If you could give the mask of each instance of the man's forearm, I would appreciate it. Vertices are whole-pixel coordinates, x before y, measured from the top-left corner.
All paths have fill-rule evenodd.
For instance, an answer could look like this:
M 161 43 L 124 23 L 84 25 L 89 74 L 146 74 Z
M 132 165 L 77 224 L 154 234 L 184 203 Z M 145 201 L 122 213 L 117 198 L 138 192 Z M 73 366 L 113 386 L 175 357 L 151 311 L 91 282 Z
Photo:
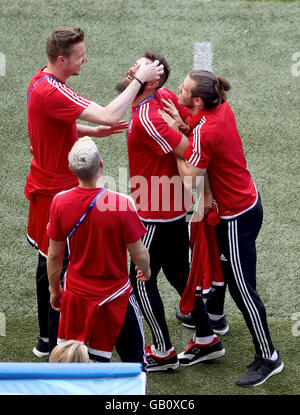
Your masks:
M 132 257 L 132 262 L 133 260 L 134 264 L 138 266 L 144 273 L 145 275 L 148 271 L 150 266 L 150 258 L 148 250 L 146 248 L 140 251 Z
M 59 292 L 60 288 L 60 276 L 62 268 L 63 259 L 62 255 L 61 257 L 55 256 L 51 256 L 48 252 L 47 265 L 47 271 L 49 283 L 49 289 L 50 293 L 55 293 Z
M 77 128 L 78 138 L 79 138 L 86 136 L 93 137 L 97 127 L 94 127 L 82 124 L 77 124 Z

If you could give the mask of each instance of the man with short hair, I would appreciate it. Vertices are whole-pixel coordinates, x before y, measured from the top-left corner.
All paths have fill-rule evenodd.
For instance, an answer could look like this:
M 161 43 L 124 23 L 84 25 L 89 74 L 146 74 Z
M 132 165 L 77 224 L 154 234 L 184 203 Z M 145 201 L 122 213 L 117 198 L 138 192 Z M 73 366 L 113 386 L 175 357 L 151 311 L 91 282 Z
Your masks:
M 146 346 L 147 370 L 152 372 L 157 371 L 169 371 L 176 370 L 179 366 L 178 358 L 171 341 L 165 316 L 163 303 L 158 289 L 157 278 L 161 268 L 167 279 L 181 297 L 189 276 L 189 244 L 188 223 L 186 216 L 192 204 L 192 195 L 190 191 L 186 191 L 178 173 L 175 155 L 182 158 L 188 145 L 188 139 L 180 132 L 174 131 L 162 118 L 159 112 L 164 106 L 166 100 L 171 100 L 184 120 L 188 118 L 190 111 L 179 105 L 176 95 L 167 89 L 162 87 L 168 78 L 169 72 L 168 62 L 161 56 L 147 49 L 142 58 L 136 61 L 125 77 L 117 86 L 117 90 L 121 91 L 128 87 L 137 75 L 141 64 L 145 58 L 149 64 L 157 60 L 163 65 L 164 71 L 159 80 L 145 82 L 139 92 L 132 105 L 132 112 L 128 128 L 127 139 L 131 193 L 136 202 L 138 213 L 148 231 L 143 240 L 150 253 L 151 279 L 145 282 L 136 280 L 134 264 L 131 264 L 130 277 L 140 307 L 152 333 L 153 344 Z M 207 313 L 202 313 L 200 317 L 203 336 L 207 342 L 213 342 L 213 348 L 203 347 L 201 360 L 211 360 L 222 356 L 226 353 L 221 343 L 212 330 Z M 198 315 L 194 317 L 198 320 Z
M 131 318 L 127 320 L 127 329 L 132 334 L 122 346 L 121 355 L 125 354 L 130 357 L 125 361 L 140 362 L 145 368 L 144 343 L 141 318 L 136 309 L 128 275 L 127 249 L 136 268 L 138 281 L 146 281 L 150 278 L 149 253 L 140 238 L 147 232 L 136 212 L 133 200 L 129 197 L 99 186 L 103 164 L 96 145 L 88 136 L 76 141 L 69 154 L 69 167 L 78 178 L 79 186 L 56 195 L 51 204 L 49 225 L 47 232 L 50 242 L 48 252 L 47 267 L 50 289 L 50 301 L 53 309 L 61 312 L 58 335 L 58 343 L 71 339 L 81 341 L 88 345 L 90 357 L 95 361 L 108 362 L 124 323 L 126 313 L 131 313 Z M 69 252 L 69 263 L 62 290 L 60 279 L 66 241 Z
M 201 177 L 207 172 L 213 196 L 218 204 L 221 221 L 216 227 L 220 257 L 225 281 L 228 285 L 231 296 L 242 313 L 252 337 L 256 352 L 254 360 L 237 381 L 237 385 L 245 387 L 259 385 L 264 382 L 271 376 L 281 372 L 284 366 L 278 351 L 274 349 L 268 326 L 265 307 L 256 289 L 256 250 L 255 241 L 262 225 L 263 213 L 260 195 L 247 168 L 240 136 L 236 124 L 234 115 L 227 101 L 227 93 L 231 88 L 229 81 L 208 71 L 200 70 L 192 70 L 179 87 L 180 92 L 178 102 L 191 110 L 191 116 L 188 121 L 191 132 L 189 139 L 190 143 L 184 154 L 185 158 L 177 158 L 179 172 L 183 180 L 187 176 L 192 177 L 195 186 L 197 177 Z M 192 359 L 191 346 L 181 354 L 180 358 L 184 361 Z M 176 129 L 176 123 L 162 113 L 165 120 Z
M 49 298 L 46 262 L 48 247 L 48 240 L 46 232 L 51 202 L 54 195 L 63 190 L 70 189 L 78 184 L 77 178 L 68 168 L 67 156 L 77 138 L 87 135 L 95 137 L 102 137 L 123 131 L 127 124 L 119 121 L 126 112 L 141 86 L 140 82 L 157 79 L 163 68 L 155 62 L 148 66 L 143 62 L 137 75 L 139 80 L 134 79 L 128 88 L 105 107 L 80 96 L 69 87 L 65 83 L 69 77 L 79 75 L 83 64 L 88 61 L 86 54 L 84 39 L 84 32 L 79 28 L 58 27 L 48 36 L 46 46 L 48 64 L 36 73 L 33 77 L 28 88 L 27 99 L 28 128 L 30 143 L 30 151 L 33 156 L 30 172 L 27 178 L 25 189 L 25 195 L 30 202 L 28 224 L 28 240 L 39 252 L 39 257 L 36 275 L 38 315 L 40 333 L 37 344 L 33 351 L 38 357 L 48 356 L 50 351 L 56 344 L 56 337 L 59 314 L 50 309 L 48 314 Z M 76 123 L 78 119 L 93 123 L 95 126 Z M 66 257 L 64 265 L 64 271 L 68 262 Z

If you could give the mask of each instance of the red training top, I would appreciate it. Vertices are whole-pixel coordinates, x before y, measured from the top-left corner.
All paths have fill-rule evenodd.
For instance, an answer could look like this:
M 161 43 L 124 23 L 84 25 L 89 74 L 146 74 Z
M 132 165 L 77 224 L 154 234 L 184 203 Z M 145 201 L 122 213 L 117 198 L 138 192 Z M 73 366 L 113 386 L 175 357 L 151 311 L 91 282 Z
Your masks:
M 66 283 L 67 290 L 92 300 L 102 300 L 117 292 L 127 285 L 130 286 L 128 279 L 127 245 L 137 241 L 147 232 L 138 216 L 133 202 L 131 198 L 106 189 L 97 201 L 96 205 L 91 209 L 72 237 L 68 238 L 70 252 Z M 65 241 L 73 227 L 85 212 L 100 189 L 89 189 L 78 187 L 60 193 L 54 197 L 50 211 L 50 219 L 47 233 L 49 238 L 58 241 Z
M 139 216 L 145 221 L 155 221 L 162 222 L 171 221 L 185 215 L 192 203 L 191 194 L 185 190 L 178 172 L 176 160 L 172 150 L 178 146 L 182 137 L 181 133 L 174 130 L 164 121 L 158 110 L 163 110 L 164 104 L 161 98 L 171 99 L 178 109 L 182 119 L 187 119 L 190 110 L 179 105 L 177 96 L 166 88 L 157 91 L 154 96 L 147 99 L 137 107 L 133 107 L 127 135 L 128 155 L 131 186 L 131 194 L 136 204 Z
M 185 153 L 186 160 L 192 165 L 201 169 L 207 169 L 207 171 L 213 193 L 219 207 L 220 217 L 224 217 L 229 218 L 238 214 L 242 213 L 256 203 L 257 197 L 257 190 L 251 178 L 250 172 L 247 169 L 241 139 L 237 129 L 234 115 L 228 103 L 226 102 L 210 109 L 204 109 L 189 119 L 189 124 L 193 130 L 189 138 L 190 144 Z

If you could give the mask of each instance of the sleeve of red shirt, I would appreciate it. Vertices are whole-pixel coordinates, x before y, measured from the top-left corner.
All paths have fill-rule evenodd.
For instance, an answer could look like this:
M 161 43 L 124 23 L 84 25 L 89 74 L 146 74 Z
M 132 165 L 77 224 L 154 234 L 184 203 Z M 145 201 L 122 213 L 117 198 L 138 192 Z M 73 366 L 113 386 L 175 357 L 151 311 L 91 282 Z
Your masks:
M 57 206 L 57 198 L 54 197 L 51 204 L 50 210 L 49 221 L 47 229 L 47 233 L 48 237 L 49 238 L 56 241 L 65 241 L 66 237 L 60 225 L 59 218 L 59 216 Z
M 192 132 L 189 138 L 190 143 L 184 154 L 187 161 L 194 166 L 198 168 L 205 169 L 209 166 L 212 154 L 212 146 L 211 139 L 210 135 L 206 132 L 204 128 L 200 129 L 197 125 Z
M 153 150 L 158 156 L 162 156 L 170 152 L 179 145 L 182 138 L 182 134 L 174 130 L 165 122 L 161 116 L 158 111 L 159 107 L 153 106 L 150 111 L 146 113 L 143 108 L 140 110 L 139 117 L 141 122 L 141 126 L 147 134 L 147 139 L 144 143 Z
M 72 123 L 77 120 L 82 111 L 87 108 L 91 101 L 80 96 L 71 89 L 64 84 L 59 84 L 47 97 L 46 106 L 45 106 L 48 116 L 53 118 L 62 120 L 66 122 Z
M 133 200 L 128 197 L 127 206 L 127 210 L 121 213 L 122 215 L 121 220 L 122 218 L 123 234 L 124 240 L 126 244 L 130 244 L 138 241 L 147 231 L 147 230 L 141 221 L 137 213 Z

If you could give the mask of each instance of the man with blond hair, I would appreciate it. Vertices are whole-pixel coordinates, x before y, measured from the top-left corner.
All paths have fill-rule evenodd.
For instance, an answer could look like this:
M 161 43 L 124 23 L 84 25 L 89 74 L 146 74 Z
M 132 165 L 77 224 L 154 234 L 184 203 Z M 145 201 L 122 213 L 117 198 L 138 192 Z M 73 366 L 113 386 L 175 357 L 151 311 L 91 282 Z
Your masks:
M 67 156 L 77 138 L 86 135 L 97 137 L 102 137 L 123 131 L 127 124 L 119 121 L 126 112 L 140 88 L 143 82 L 158 78 L 162 70 L 162 66 L 155 62 L 149 65 L 143 63 L 131 85 L 120 95 L 104 107 L 86 98 L 81 97 L 65 84 L 67 79 L 80 74 L 82 65 L 88 61 L 84 41 L 84 32 L 79 28 L 58 27 L 48 36 L 46 44 L 48 63 L 33 76 L 28 89 L 27 99 L 28 128 L 30 143 L 30 151 L 33 156 L 30 172 L 27 178 L 25 189 L 25 195 L 30 202 L 27 235 L 28 240 L 39 252 L 38 264 L 36 274 L 36 281 L 39 330 L 38 343 L 32 352 L 39 357 L 48 356 L 51 349 L 55 346 L 58 321 L 58 313 L 54 313 L 49 304 L 48 281 L 46 267 L 46 260 L 48 248 L 48 239 L 46 233 L 46 228 L 49 218 L 49 209 L 53 196 L 63 190 L 70 189 L 78 184 L 77 178 L 68 168 Z M 77 123 L 78 119 L 96 124 L 93 126 Z M 67 264 L 67 257 L 64 264 L 64 271 Z
M 133 200 L 129 197 L 99 186 L 103 164 L 96 145 L 89 137 L 83 137 L 76 142 L 69 153 L 69 167 L 78 177 L 79 185 L 70 190 L 62 192 L 55 196 L 51 204 L 49 225 L 47 233 L 50 241 L 48 252 L 47 267 L 50 289 L 50 301 L 53 309 L 61 312 L 58 335 L 58 343 L 72 339 L 81 341 L 88 345 L 89 354 L 93 360 L 104 362 L 109 361 L 125 320 L 124 330 L 128 333 L 126 343 L 122 334 L 121 346 L 117 348 L 122 360 L 139 362 L 145 366 L 143 333 L 141 318 L 131 293 L 132 289 L 128 274 L 127 257 L 127 249 L 136 267 L 138 281 L 146 281 L 151 277 L 149 253 L 140 238 L 147 232 L 137 214 Z M 69 263 L 62 288 L 60 282 L 60 278 L 66 242 L 69 250 Z

